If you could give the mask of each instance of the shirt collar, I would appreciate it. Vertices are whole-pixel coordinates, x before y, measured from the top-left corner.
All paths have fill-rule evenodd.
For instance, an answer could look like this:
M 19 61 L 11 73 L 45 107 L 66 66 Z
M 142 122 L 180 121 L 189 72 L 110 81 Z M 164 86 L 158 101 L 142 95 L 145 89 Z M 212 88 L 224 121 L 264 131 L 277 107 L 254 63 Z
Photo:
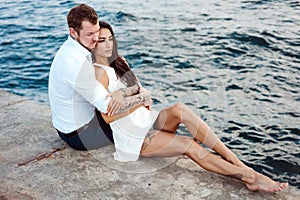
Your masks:
M 89 51 L 84 47 L 77 41 L 74 39 L 69 35 L 68 38 L 69 42 L 73 45 L 74 45 L 77 50 L 80 51 L 81 54 L 85 56 L 86 56 L 87 59 L 91 62 L 92 62 L 91 56 L 91 52 Z

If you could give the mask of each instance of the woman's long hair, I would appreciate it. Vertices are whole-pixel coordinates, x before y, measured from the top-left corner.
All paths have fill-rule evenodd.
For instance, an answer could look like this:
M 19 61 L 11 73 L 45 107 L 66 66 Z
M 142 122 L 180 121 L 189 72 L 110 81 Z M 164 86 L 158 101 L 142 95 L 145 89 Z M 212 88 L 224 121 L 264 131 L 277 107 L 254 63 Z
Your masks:
M 112 28 L 108 23 L 101 21 L 99 21 L 100 29 L 103 28 L 108 28 L 111 33 L 113 37 L 113 47 L 112 56 L 108 58 L 110 65 L 115 71 L 118 78 L 120 78 L 121 82 L 128 86 L 129 87 L 134 85 L 137 84 L 137 79 L 133 72 L 132 72 L 130 68 L 126 62 L 118 53 L 118 46 L 115 36 L 114 38 L 114 33 Z

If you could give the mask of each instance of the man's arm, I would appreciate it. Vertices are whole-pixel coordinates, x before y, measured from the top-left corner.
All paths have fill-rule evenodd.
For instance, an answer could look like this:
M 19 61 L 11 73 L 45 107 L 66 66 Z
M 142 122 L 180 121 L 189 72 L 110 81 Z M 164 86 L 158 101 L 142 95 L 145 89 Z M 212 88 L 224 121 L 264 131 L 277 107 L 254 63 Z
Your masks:
M 116 112 L 110 115 L 102 113 L 103 119 L 108 123 L 112 122 L 116 120 L 124 117 L 128 115 L 140 107 L 145 105 L 150 107 L 151 103 L 152 103 L 151 96 L 144 94 L 140 94 L 132 96 L 129 97 L 125 97 L 124 100 L 125 104 Z
M 93 65 L 87 60 L 85 60 L 78 68 L 76 73 L 73 74 L 75 75 L 69 79 L 71 80 L 67 80 L 74 89 L 77 92 L 86 100 L 91 104 L 95 106 L 98 110 L 102 112 L 106 112 L 109 103 L 109 99 L 106 98 L 109 93 L 106 89 L 100 82 L 96 80 L 95 75 L 95 71 Z
M 141 93 L 132 96 L 122 97 L 124 96 L 119 97 L 118 102 L 117 104 L 116 101 L 110 101 L 107 111 L 108 116 L 111 116 L 125 112 L 128 112 L 131 108 L 142 105 L 151 105 L 152 100 L 151 99 L 151 95 L 149 91 Z

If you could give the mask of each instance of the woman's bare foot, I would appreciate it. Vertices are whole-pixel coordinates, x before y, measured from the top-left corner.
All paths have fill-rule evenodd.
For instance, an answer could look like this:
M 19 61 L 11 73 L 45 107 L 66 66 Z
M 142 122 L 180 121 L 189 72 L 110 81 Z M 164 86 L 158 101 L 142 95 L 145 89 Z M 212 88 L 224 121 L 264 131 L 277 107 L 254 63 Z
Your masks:
M 247 188 L 252 191 L 256 191 L 258 190 L 268 192 L 276 192 L 280 191 L 284 189 L 288 186 L 288 182 L 284 183 L 277 182 L 268 177 L 261 174 L 252 170 L 251 170 L 253 173 L 251 177 L 249 178 L 243 177 L 242 179 L 246 184 Z

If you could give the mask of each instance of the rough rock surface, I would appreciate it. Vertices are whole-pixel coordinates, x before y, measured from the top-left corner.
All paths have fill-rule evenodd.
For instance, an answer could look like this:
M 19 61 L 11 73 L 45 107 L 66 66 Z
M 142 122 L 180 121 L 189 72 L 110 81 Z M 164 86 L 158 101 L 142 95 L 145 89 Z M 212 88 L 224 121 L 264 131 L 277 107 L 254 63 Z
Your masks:
M 97 199 L 144 199 L 214 199 L 222 200 L 235 199 L 274 199 L 278 200 L 285 199 L 289 200 L 298 199 L 300 192 L 297 188 L 290 186 L 284 191 L 273 194 L 261 192 L 251 192 L 239 181 L 231 178 L 218 175 L 205 171 L 184 156 L 166 159 L 159 158 L 151 159 L 141 159 L 137 162 L 127 163 L 120 163 L 113 160 L 113 145 L 100 149 L 86 152 L 73 150 L 65 145 L 57 135 L 51 123 L 49 105 L 41 104 L 0 90 L 0 104 L 1 110 L 0 119 L 1 123 L 0 128 L 0 200 L 53 199 L 86 199 L 90 200 Z

